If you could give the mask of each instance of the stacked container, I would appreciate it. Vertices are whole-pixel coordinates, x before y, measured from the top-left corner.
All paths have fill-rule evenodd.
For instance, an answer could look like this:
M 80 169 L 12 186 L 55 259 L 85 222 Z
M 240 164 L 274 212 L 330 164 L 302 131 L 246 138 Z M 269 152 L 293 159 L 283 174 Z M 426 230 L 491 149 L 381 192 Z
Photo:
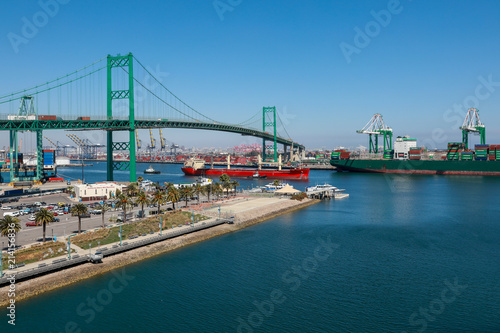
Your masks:
M 409 151 L 409 159 L 412 160 L 419 160 L 421 159 L 421 155 L 424 151 L 424 148 L 420 147 L 411 147 Z
M 392 150 L 385 150 L 383 156 L 384 159 L 392 159 L 393 157 L 394 151 Z
M 54 150 L 43 150 L 43 164 L 49 166 L 53 166 L 55 161 Z
M 500 145 L 490 145 L 489 148 L 489 160 L 500 160 Z
M 486 161 L 488 158 L 488 151 L 489 145 L 475 145 L 475 160 L 477 161 L 481 160 L 482 161 Z
M 447 159 L 450 160 L 459 160 L 460 158 L 460 152 L 464 152 L 463 151 L 465 147 L 463 143 L 459 142 L 451 142 L 449 143 L 448 144 L 447 155 Z
M 463 151 L 465 152 L 461 152 L 460 156 L 461 156 L 460 160 L 468 160 L 472 161 L 474 157 L 474 153 L 470 151 Z
M 331 159 L 334 160 L 340 160 L 340 156 L 341 152 L 334 151 L 336 152 L 332 152 L 331 155 Z

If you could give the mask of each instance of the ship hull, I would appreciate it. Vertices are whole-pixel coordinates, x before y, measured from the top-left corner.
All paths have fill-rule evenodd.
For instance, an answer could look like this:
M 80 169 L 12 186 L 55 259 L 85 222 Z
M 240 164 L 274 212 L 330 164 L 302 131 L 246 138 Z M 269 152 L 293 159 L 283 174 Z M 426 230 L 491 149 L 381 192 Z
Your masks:
M 280 170 L 264 169 L 260 170 L 256 169 L 241 169 L 211 168 L 213 169 L 207 168 L 194 169 L 190 167 L 182 167 L 181 169 L 186 175 L 195 176 L 218 176 L 224 174 L 226 174 L 232 177 L 252 177 L 257 171 L 260 176 L 265 176 L 268 178 L 281 178 L 304 179 L 309 179 L 309 169 L 298 169 Z
M 338 169 L 337 171 L 361 172 L 368 173 L 385 173 L 408 174 L 422 174 L 445 175 L 475 175 L 500 176 L 500 161 L 472 161 L 450 160 L 391 160 L 347 159 L 345 160 L 330 160 L 330 164 Z

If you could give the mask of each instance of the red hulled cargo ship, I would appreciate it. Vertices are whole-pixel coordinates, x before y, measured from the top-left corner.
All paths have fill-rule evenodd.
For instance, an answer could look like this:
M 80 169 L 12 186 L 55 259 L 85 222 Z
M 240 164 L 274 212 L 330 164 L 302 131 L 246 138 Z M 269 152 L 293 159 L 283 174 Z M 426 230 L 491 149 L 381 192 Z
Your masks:
M 218 176 L 224 174 L 234 177 L 254 177 L 257 175 L 258 177 L 277 178 L 302 179 L 309 179 L 309 168 L 296 168 L 283 170 L 273 169 L 262 169 L 240 168 L 205 168 L 205 160 L 191 159 L 186 161 L 181 169 L 186 175 L 197 176 Z

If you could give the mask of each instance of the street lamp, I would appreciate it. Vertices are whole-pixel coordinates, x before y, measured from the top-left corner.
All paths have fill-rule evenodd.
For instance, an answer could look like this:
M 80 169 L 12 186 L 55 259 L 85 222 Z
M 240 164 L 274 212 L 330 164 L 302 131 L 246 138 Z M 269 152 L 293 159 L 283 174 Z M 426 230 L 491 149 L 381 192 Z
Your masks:
M 69 235 L 68 240 L 68 259 L 71 260 L 71 237 L 74 235 Z
M 0 250 L 0 278 L 4 277 L 3 276 L 3 254 L 4 242 L 2 242 L 2 246 Z
M 120 246 L 122 246 L 122 225 L 120 225 L 119 235 L 120 239 Z

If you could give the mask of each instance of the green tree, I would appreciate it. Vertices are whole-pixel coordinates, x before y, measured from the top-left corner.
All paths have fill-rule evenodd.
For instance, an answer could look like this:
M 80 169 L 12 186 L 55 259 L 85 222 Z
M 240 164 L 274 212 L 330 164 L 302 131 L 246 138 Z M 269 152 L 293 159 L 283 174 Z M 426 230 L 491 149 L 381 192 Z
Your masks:
M 137 194 L 138 190 L 138 184 L 134 182 L 131 182 L 126 188 L 126 192 L 129 196 L 133 197 Z
M 117 197 L 117 202 L 115 203 L 115 207 L 120 208 L 123 210 L 123 222 L 126 223 L 127 214 L 127 209 L 132 207 L 132 202 L 130 198 L 126 195 L 122 193 Z
M 137 197 L 135 201 L 136 203 L 141 205 L 141 216 L 144 217 L 144 205 L 150 204 L 149 203 L 149 199 L 147 195 L 144 191 L 140 191 L 137 196 Z
M 239 182 L 236 180 L 231 180 L 230 185 L 231 183 L 231 185 L 234 190 L 234 196 L 236 196 L 236 190 L 238 186 L 240 186 Z
M 200 196 L 203 192 L 204 189 L 200 184 L 196 183 L 192 188 L 193 193 L 197 196 L 198 200 L 197 199 L 199 205 L 200 202 Z
M 229 189 L 232 187 L 230 181 L 226 181 L 221 184 L 222 188 L 222 189 L 226 190 L 226 196 L 229 196 Z
M 175 209 L 175 203 L 179 201 L 180 200 L 180 196 L 179 192 L 174 186 L 170 186 L 167 190 L 167 200 L 172 202 L 173 208 L 174 211 Z
M 215 182 L 214 184 L 213 182 L 212 190 L 214 194 L 215 196 L 216 194 L 218 201 L 220 198 L 220 194 L 223 192 L 221 184 L 217 182 Z
M 45 242 L 46 229 L 46 225 L 54 221 L 54 217 L 53 213 L 48 210 L 44 208 L 40 209 L 35 215 L 35 222 L 42 225 L 43 233 L 43 242 Z
M 14 234 L 16 234 L 21 230 L 21 226 L 17 217 L 12 217 L 14 216 L 7 215 L 0 219 L 0 235 L 7 237 L 9 233 L 10 234 L 12 230 L 14 230 Z
M 210 194 L 213 193 L 213 185 L 211 182 L 210 184 L 203 186 L 203 192 L 207 194 L 207 200 L 210 201 Z
M 105 228 L 105 221 L 104 223 L 105 217 L 105 213 L 110 210 L 111 207 L 108 205 L 104 203 L 97 206 L 96 208 L 101 211 L 102 223 L 102 228 Z
M 141 176 L 140 176 L 138 177 L 137 178 L 137 183 L 143 183 L 141 182 L 145 179 Z
M 191 187 L 187 186 L 183 187 L 179 190 L 180 197 L 184 199 L 186 207 L 187 207 L 188 204 L 188 200 L 191 195 L 192 195 L 192 191 Z
M 224 182 L 229 182 L 231 180 L 229 176 L 230 175 L 228 175 L 226 173 L 222 174 L 220 177 L 219 175 L 219 180 L 221 184 L 226 183 Z
M 78 203 L 71 208 L 71 213 L 78 216 L 78 232 L 80 235 L 81 231 L 81 217 L 82 215 L 86 215 L 88 213 L 88 209 L 86 205 L 79 203 Z
M 277 179 L 276 178 L 273 182 L 273 185 L 276 186 L 280 185 L 280 181 Z
M 161 214 L 160 213 L 160 211 L 161 205 L 165 203 L 166 201 L 165 191 L 159 189 L 154 192 L 151 202 L 157 205 L 158 209 L 157 215 Z

